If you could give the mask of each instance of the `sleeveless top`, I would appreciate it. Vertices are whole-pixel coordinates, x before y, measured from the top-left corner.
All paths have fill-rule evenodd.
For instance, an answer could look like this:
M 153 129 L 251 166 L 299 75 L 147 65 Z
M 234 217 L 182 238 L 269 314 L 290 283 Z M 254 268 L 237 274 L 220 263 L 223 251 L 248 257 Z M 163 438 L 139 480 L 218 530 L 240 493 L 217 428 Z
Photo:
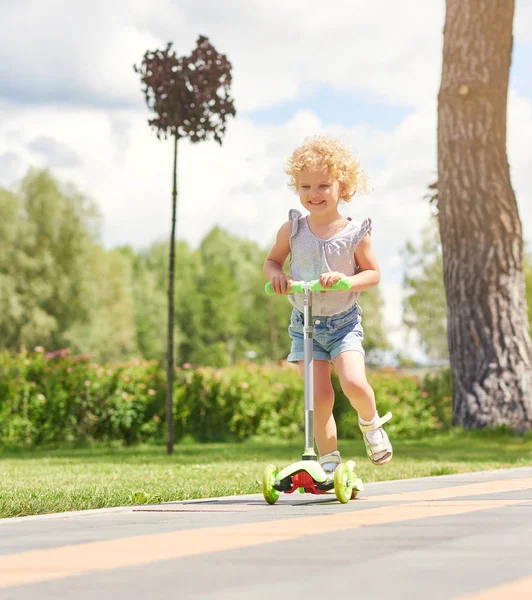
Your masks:
M 349 276 L 355 275 L 360 270 L 355 261 L 354 253 L 356 248 L 365 235 L 371 232 L 371 219 L 367 218 L 360 223 L 350 220 L 342 232 L 327 240 L 319 238 L 312 233 L 308 225 L 307 219 L 297 209 L 290 209 L 289 218 L 292 222 L 292 228 L 290 240 L 290 268 L 291 278 L 295 281 L 305 281 L 319 279 L 321 274 L 331 271 L 337 271 Z M 348 291 L 332 291 L 323 293 L 319 292 L 312 294 L 312 309 L 313 315 L 330 316 L 342 313 L 351 309 L 356 303 L 360 293 Z M 304 293 L 296 293 L 288 296 L 290 302 L 301 313 L 304 309 Z

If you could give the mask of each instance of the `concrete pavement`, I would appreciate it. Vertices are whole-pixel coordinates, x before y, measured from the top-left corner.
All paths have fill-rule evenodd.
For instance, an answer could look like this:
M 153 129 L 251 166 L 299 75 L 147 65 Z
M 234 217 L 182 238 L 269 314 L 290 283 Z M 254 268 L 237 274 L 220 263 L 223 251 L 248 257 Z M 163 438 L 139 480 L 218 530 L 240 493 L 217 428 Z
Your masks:
M 0 520 L 0 600 L 75 598 L 79 600 L 136 597 L 194 599 L 265 598 L 281 595 L 298 599 L 318 594 L 344 598 L 427 600 L 458 600 L 532 599 L 532 467 L 368 484 L 360 497 L 346 505 L 339 504 L 333 496 L 283 495 L 275 506 L 268 506 L 260 495 L 245 496 Z

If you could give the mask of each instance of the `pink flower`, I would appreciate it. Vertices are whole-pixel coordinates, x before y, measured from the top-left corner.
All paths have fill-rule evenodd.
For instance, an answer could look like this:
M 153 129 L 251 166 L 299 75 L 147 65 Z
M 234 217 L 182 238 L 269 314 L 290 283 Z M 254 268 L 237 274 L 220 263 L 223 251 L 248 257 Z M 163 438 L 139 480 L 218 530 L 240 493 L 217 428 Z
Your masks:
M 183 365 L 183 369 L 189 369 L 191 368 L 191 364 L 189 363 L 184 363 Z
M 85 386 L 90 387 L 91 385 L 91 384 L 90 380 L 87 380 L 84 382 Z
M 36 346 L 34 349 L 35 352 L 40 353 L 44 352 L 44 348 L 41 346 Z

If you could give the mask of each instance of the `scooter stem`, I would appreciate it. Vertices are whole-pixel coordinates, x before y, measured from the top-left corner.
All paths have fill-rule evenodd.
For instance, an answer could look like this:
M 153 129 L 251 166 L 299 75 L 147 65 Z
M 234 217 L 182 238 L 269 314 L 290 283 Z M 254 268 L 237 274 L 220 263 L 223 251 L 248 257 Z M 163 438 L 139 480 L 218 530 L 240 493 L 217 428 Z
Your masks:
M 309 287 L 305 286 L 304 295 L 304 385 L 305 421 L 305 451 L 302 458 L 304 460 L 317 460 L 314 448 L 314 388 L 313 365 L 313 335 L 314 331 L 312 317 L 312 294 Z

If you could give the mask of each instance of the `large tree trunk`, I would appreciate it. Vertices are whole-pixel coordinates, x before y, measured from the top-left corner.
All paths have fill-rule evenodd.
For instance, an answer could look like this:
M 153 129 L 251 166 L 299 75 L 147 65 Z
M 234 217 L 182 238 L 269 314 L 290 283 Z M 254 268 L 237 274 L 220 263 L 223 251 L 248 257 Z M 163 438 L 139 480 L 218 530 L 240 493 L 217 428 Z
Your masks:
M 532 353 L 529 335 L 522 262 L 522 232 L 514 192 L 511 186 L 506 151 L 506 118 L 508 82 L 512 48 L 513 0 L 448 0 L 444 33 L 443 68 L 438 111 L 438 201 L 448 315 L 448 334 L 453 386 L 453 422 L 468 429 L 505 424 L 519 431 L 532 427 Z

